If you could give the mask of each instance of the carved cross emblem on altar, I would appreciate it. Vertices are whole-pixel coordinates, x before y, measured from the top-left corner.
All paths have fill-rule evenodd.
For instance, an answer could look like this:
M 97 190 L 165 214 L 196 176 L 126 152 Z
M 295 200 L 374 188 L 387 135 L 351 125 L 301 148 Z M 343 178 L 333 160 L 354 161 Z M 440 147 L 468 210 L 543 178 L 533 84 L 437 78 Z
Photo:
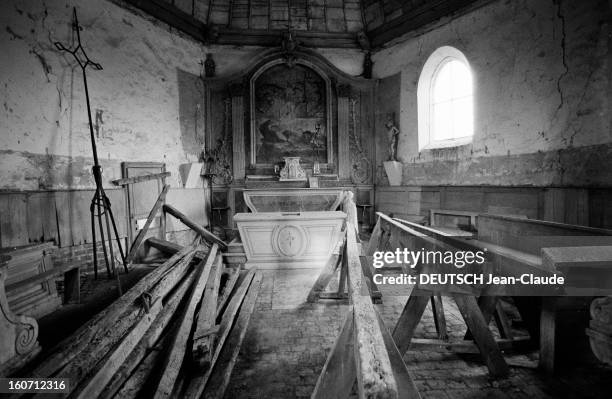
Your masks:
M 279 230 L 277 238 L 277 246 L 279 251 L 281 255 L 286 256 L 290 256 L 292 257 L 298 255 L 304 249 L 304 245 L 306 241 L 304 234 L 299 228 L 293 225 L 289 225 L 281 228 Z

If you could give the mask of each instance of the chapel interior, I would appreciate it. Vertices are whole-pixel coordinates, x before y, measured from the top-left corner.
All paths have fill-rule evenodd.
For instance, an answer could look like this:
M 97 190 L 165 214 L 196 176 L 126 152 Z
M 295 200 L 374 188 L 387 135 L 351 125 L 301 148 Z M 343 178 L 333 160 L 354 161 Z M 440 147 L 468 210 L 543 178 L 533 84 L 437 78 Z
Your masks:
M 55 379 L 52 397 L 89 398 L 553 398 L 610 398 L 612 382 L 612 2 L 603 0 L 64 0 L 26 1 L 6 0 L 0 3 L 0 331 L 0 377 Z M 501 285 L 423 281 L 431 273 L 485 273 L 505 279 Z M 376 267 L 377 256 L 405 250 L 451 254 L 455 262 L 406 262 L 391 255 Z M 20 386 L 9 397 L 39 396 Z M 484 262 L 469 260 L 468 253 L 482 254 Z M 527 275 L 527 285 L 511 283 Z M 405 284 L 410 275 L 419 283 Z

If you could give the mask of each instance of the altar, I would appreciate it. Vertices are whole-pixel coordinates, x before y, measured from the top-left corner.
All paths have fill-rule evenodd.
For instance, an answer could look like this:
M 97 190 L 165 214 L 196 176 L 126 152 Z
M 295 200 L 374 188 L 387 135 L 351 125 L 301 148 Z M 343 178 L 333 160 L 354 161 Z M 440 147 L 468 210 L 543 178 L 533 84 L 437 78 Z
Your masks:
M 335 211 L 340 205 L 343 198 L 344 190 L 339 188 L 335 189 L 317 189 L 313 188 L 297 189 L 285 188 L 287 189 L 248 189 L 243 191 L 244 201 L 250 211 L 254 213 L 263 212 L 294 212 L 317 211 Z
M 332 211 L 310 212 L 275 212 L 237 213 L 234 218 L 237 224 L 247 258 L 247 267 L 270 268 L 276 269 L 283 268 L 322 268 L 330 258 L 341 236 L 342 227 L 346 218 L 346 213 L 339 211 Z

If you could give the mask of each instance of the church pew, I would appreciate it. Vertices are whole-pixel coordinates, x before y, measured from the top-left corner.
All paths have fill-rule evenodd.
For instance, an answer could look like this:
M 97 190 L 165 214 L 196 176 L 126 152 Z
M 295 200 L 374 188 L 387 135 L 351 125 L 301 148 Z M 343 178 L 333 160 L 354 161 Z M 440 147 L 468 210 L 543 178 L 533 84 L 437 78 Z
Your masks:
M 416 284 L 411 291 L 407 302 L 393 331 L 393 338 L 400 352 L 404 353 L 411 348 L 414 331 L 419 323 L 431 297 L 442 295 L 450 297 L 456 304 L 468 328 L 474 332 L 474 343 L 488 368 L 490 375 L 494 377 L 504 377 L 508 375 L 509 369 L 503 358 L 501 351 L 488 327 L 488 322 L 478 306 L 476 299 L 481 294 L 481 287 L 474 286 L 439 285 L 435 286 Z M 398 248 L 434 250 L 465 250 L 469 249 L 469 244 L 431 228 L 408 222 L 399 222 L 379 212 L 377 224 L 368 246 L 368 251 L 393 251 Z M 447 268 L 441 265 L 430 265 L 420 264 L 413 269 L 404 266 L 403 273 L 415 275 L 427 274 L 431 272 L 442 273 L 446 271 L 452 271 L 452 265 Z M 436 340 L 438 346 L 452 347 L 453 343 L 443 340 Z M 410 227 L 403 224 L 409 223 Z M 438 331 L 439 336 L 443 331 Z
M 312 394 L 312 399 L 333 398 L 348 398 L 356 379 L 359 397 L 374 398 L 421 398 L 411 378 L 393 339 L 384 325 L 368 293 L 368 289 L 364 282 L 364 276 L 360 259 L 360 251 L 357 240 L 355 227 L 350 221 L 347 225 L 346 242 L 342 254 L 347 266 L 347 282 L 351 307 L 340 333 L 325 363 Z
M 505 273 L 515 265 L 515 271 L 539 270 L 541 272 L 567 272 L 565 268 L 558 269 L 559 265 L 574 261 L 577 251 L 562 251 L 563 262 L 559 261 L 554 265 L 543 261 L 543 253 L 548 250 L 561 250 L 569 246 L 595 246 L 601 251 L 612 242 L 611 232 L 607 230 L 513 217 L 493 215 L 479 215 L 479 223 L 478 239 L 465 241 L 476 248 L 487 249 L 489 254 L 497 257 L 495 270 Z M 540 366 L 544 371 L 551 373 L 560 365 L 576 358 L 574 351 L 563 350 L 563 348 L 582 346 L 588 353 L 584 328 L 588 322 L 587 311 L 591 297 L 556 297 L 560 293 L 553 292 L 546 296 L 540 291 L 537 298 L 521 296 L 515 296 L 514 301 L 534 338 L 539 337 L 541 351 Z M 602 288 L 610 285 L 601 285 L 601 281 L 607 281 L 601 269 L 586 276 L 583 269 L 579 274 L 575 273 L 566 276 L 566 294 L 573 292 L 578 288 L 592 290 L 599 283 Z M 426 230 L 431 234 L 443 239 L 444 233 L 433 229 L 401 221 L 415 229 Z M 491 312 L 482 307 L 482 303 L 490 302 L 491 297 L 481 296 L 481 309 L 487 321 L 491 316 Z M 502 295 L 502 291 L 489 291 L 485 295 Z M 520 229 L 521 225 L 526 225 L 525 230 Z M 447 238 L 451 241 L 458 238 Z M 511 295 L 511 291 L 504 294 Z
M 510 216 L 482 214 L 478 216 L 477 226 L 478 230 L 478 241 L 494 249 L 499 245 L 517 252 L 537 256 L 543 268 L 563 272 L 566 276 L 566 294 L 582 295 L 587 284 L 584 279 L 590 280 L 588 289 L 594 288 L 595 281 L 605 279 L 605 269 L 600 269 L 587 275 L 584 270 L 567 274 L 570 270 L 559 266 L 575 261 L 580 251 L 563 248 L 578 247 L 599 247 L 599 251 L 612 244 L 612 230 L 530 219 L 522 219 Z M 537 301 L 533 298 L 515 297 L 515 303 L 522 309 L 522 313 L 537 312 L 537 317 L 531 316 L 530 330 L 539 335 L 541 353 L 540 358 L 540 366 L 546 373 L 552 373 L 561 366 L 568 365 L 577 359 L 577 353 L 588 353 L 588 338 L 584 332 L 589 320 L 588 311 L 592 296 L 543 296 Z M 556 251 L 558 256 L 556 262 L 545 261 L 546 251 Z

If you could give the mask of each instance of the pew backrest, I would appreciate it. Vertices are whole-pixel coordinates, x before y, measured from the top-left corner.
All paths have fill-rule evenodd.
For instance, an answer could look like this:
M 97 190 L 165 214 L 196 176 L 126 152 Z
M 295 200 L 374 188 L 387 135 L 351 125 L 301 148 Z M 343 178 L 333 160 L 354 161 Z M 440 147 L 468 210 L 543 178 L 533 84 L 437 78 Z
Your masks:
M 477 217 L 478 240 L 533 254 L 540 255 L 541 248 L 572 246 L 601 246 L 612 245 L 612 230 L 560 223 L 540 220 L 519 218 L 518 217 L 486 214 L 482 214 Z

